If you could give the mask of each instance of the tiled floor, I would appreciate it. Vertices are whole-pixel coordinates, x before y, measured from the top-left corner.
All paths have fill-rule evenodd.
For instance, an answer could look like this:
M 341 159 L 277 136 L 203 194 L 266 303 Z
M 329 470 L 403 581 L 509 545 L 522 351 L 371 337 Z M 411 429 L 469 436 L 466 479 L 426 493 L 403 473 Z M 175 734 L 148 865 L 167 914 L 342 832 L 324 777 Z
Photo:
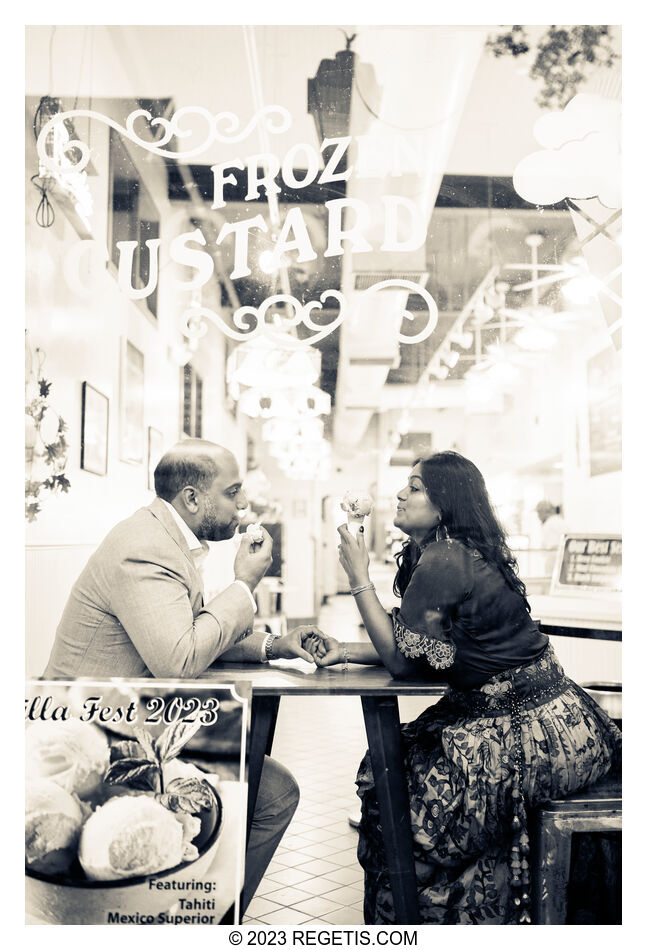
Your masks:
M 298 809 L 248 909 L 243 922 L 253 924 L 362 924 L 363 873 L 356 856 L 357 833 L 348 823 L 348 814 L 360 814 L 354 781 L 358 764 L 366 748 L 366 739 L 359 697 L 286 697 L 282 698 L 272 755 L 291 770 L 302 792 Z M 359 626 L 359 616 L 352 598 L 347 595 L 333 598 L 321 610 L 320 627 L 331 634 L 343 629 L 346 639 L 362 639 L 366 636 Z

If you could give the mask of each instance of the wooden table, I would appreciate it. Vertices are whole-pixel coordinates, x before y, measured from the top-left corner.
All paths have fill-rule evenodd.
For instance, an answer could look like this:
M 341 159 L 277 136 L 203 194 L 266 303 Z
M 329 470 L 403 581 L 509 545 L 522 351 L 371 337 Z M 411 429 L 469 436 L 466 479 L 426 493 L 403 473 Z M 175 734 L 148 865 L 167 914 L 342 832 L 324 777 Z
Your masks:
M 399 695 L 438 697 L 446 693 L 447 685 L 412 679 L 394 680 L 383 667 L 354 665 L 345 673 L 341 667 L 317 668 L 302 660 L 274 661 L 269 664 L 237 664 L 217 662 L 202 675 L 224 682 L 249 682 L 253 684 L 248 783 L 248 834 L 256 802 L 264 754 L 270 754 L 281 696 L 303 696 L 356 695 L 360 697 L 371 759 L 386 856 L 391 882 L 396 922 L 413 924 L 419 921 L 408 788 L 404 771 L 398 700 Z

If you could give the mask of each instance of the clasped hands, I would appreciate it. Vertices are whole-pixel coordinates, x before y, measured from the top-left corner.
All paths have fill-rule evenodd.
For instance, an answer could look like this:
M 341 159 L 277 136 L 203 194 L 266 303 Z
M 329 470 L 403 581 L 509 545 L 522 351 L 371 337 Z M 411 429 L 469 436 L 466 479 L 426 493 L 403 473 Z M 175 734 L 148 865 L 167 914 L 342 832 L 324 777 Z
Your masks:
M 295 628 L 287 634 L 276 639 L 273 646 L 274 655 L 278 658 L 288 659 L 295 658 L 301 658 L 322 667 L 342 662 L 343 658 L 341 645 L 335 638 L 326 636 L 316 625 L 302 625 Z

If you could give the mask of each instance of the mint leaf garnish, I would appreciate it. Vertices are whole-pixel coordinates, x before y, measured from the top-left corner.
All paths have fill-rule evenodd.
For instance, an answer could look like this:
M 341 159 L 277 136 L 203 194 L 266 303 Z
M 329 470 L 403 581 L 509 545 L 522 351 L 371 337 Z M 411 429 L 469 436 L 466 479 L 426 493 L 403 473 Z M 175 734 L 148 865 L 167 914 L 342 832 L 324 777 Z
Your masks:
M 169 783 L 165 792 L 156 796 L 157 800 L 171 811 L 178 812 L 182 811 L 192 814 L 196 814 L 202 810 L 209 810 L 215 801 L 215 796 L 210 786 L 206 781 L 195 778 L 178 778 Z
M 153 743 L 156 756 L 162 764 L 169 761 L 177 756 L 186 743 L 194 736 L 201 727 L 201 723 L 198 721 L 190 722 L 182 721 L 168 726 L 160 736 Z
M 109 784 L 124 784 L 139 789 L 151 790 L 156 792 L 160 789 L 159 768 L 157 764 L 146 759 L 141 758 L 120 758 L 110 764 L 103 781 Z

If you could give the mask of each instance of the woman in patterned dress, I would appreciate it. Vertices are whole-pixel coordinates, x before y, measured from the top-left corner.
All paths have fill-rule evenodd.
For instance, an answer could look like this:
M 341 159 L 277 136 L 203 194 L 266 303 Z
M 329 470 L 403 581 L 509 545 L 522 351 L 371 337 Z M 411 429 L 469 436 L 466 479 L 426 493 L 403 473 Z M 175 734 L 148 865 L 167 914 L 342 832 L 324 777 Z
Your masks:
M 327 635 L 314 649 L 317 665 L 348 662 L 385 664 L 394 677 L 413 675 L 450 683 L 449 693 L 402 729 L 409 790 L 420 915 L 422 922 L 444 924 L 530 923 L 527 806 L 576 791 L 602 778 L 619 761 L 620 731 L 584 690 L 565 676 L 549 642 L 531 618 L 524 585 L 490 501 L 481 473 L 474 464 L 455 452 L 441 452 L 416 462 L 399 496 L 394 524 L 410 537 L 399 555 L 394 591 L 402 599 L 400 608 L 385 612 L 369 579 L 369 558 L 361 531 L 357 539 L 342 525 L 339 555 L 371 642 L 342 644 Z M 369 753 L 360 764 L 357 783 L 362 804 L 358 856 L 365 872 L 364 914 L 366 923 L 393 923 L 395 918 Z

